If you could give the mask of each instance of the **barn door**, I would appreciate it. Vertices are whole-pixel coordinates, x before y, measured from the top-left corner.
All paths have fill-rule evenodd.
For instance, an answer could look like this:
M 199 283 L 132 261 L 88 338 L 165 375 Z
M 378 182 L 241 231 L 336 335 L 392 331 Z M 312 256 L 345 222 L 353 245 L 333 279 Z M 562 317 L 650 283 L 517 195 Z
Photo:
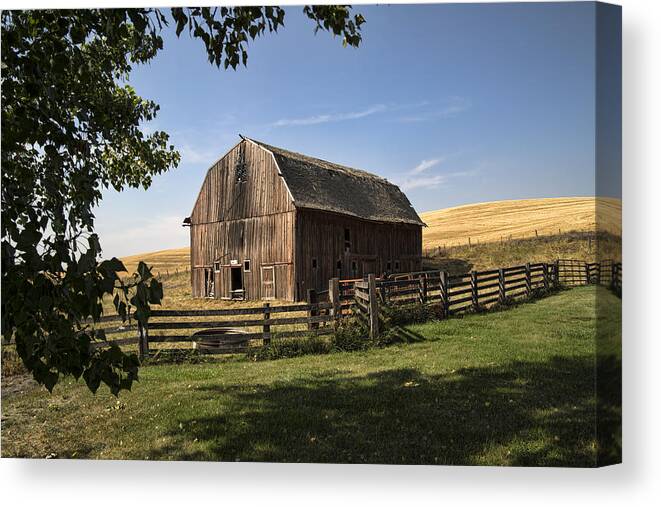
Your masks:
M 204 268 L 204 297 L 211 298 L 215 297 L 215 286 L 214 273 L 211 268 Z
M 245 299 L 245 293 L 243 281 L 243 275 L 241 266 L 231 266 L 230 271 L 230 283 L 231 299 Z
M 261 266 L 262 292 L 262 299 L 275 299 L 275 274 L 273 266 Z

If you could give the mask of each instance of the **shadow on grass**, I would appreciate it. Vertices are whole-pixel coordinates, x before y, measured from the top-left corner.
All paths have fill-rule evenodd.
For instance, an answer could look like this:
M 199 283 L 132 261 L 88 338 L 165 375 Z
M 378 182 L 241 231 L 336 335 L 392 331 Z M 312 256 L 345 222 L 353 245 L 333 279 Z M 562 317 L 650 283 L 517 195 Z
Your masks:
M 392 335 L 391 339 L 393 344 L 396 343 L 413 343 L 427 341 L 427 338 L 409 328 L 398 325 L 392 327 L 389 331 Z
M 555 466 L 596 466 L 595 410 L 595 368 L 593 355 L 574 358 L 553 358 L 546 362 L 513 362 L 506 365 L 463 369 L 438 375 L 426 375 L 415 369 L 405 368 L 360 376 L 341 371 L 332 377 L 315 375 L 268 385 L 228 386 L 202 389 L 209 399 L 231 399 L 216 416 L 180 422 L 187 434 L 174 432 L 171 446 L 152 451 L 151 459 L 163 459 L 172 453 L 189 460 L 422 464 L 489 464 Z M 181 438 L 196 439 L 203 450 L 181 455 Z

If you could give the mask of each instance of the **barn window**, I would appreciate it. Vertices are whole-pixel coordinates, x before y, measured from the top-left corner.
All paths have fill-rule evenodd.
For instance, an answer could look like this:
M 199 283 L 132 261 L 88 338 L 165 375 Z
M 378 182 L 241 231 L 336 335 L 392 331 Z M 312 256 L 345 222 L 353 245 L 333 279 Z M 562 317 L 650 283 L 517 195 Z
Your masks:
M 357 263 L 356 261 L 352 261 L 351 266 L 352 271 L 352 275 L 353 277 L 357 276 Z
M 247 260 L 244 260 L 244 272 L 250 272 L 251 270 L 251 262 L 249 259 L 245 259 Z
M 400 269 L 400 262 L 399 260 L 395 260 L 394 263 L 395 271 L 397 271 L 397 273 Z
M 312 269 L 317 269 L 317 258 L 313 258 L 311 259 Z
M 215 272 L 219 272 L 220 270 L 220 262 L 214 262 L 214 270 Z
M 350 229 L 345 227 L 344 232 L 345 246 L 345 250 L 346 252 L 350 251 L 351 247 L 351 238 Z
M 392 268 L 392 264 L 389 260 L 386 264 L 386 271 L 390 272 Z
M 235 178 L 237 184 L 245 182 L 247 178 L 247 172 L 245 158 L 244 145 L 242 142 L 239 149 L 235 167 Z

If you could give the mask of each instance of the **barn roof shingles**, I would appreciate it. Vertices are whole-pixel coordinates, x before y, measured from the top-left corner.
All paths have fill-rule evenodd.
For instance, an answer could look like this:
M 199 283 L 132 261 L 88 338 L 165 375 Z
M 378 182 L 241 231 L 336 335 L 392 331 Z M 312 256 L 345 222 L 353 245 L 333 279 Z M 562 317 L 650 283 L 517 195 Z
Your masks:
M 370 173 L 272 146 L 256 140 L 245 138 L 273 153 L 294 201 L 295 206 L 354 216 L 364 219 L 381 222 L 390 222 L 414 224 L 424 226 L 422 221 L 403 192 L 395 185 L 383 178 Z

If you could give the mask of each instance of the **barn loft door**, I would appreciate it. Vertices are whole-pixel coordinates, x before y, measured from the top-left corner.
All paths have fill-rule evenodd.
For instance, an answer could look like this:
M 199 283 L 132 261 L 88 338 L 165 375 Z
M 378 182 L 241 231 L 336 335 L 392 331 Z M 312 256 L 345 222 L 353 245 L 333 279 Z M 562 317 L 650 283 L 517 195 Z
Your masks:
M 262 299 L 275 299 L 275 274 L 273 266 L 261 266 L 262 292 Z

